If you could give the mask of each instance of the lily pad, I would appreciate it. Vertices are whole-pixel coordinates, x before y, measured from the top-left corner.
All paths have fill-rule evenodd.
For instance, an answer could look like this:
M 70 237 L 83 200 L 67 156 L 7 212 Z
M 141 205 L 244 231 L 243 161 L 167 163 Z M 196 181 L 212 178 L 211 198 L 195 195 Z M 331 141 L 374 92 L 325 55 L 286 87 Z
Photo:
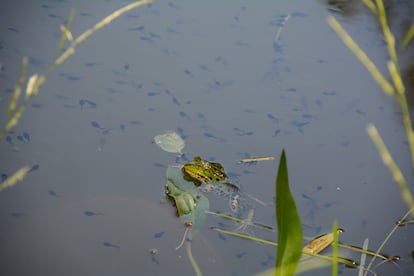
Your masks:
M 174 132 L 166 132 L 166 133 L 154 136 L 154 143 L 158 146 L 163 150 L 167 152 L 183 154 L 182 151 L 183 150 L 185 146 L 185 142 L 180 136 L 180 135 Z

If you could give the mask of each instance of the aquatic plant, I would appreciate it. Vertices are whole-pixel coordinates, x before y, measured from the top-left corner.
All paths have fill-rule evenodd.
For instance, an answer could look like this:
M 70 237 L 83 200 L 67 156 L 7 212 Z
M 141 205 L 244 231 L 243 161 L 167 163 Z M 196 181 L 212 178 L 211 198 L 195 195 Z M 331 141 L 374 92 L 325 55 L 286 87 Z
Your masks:
M 203 275 L 192 253 L 192 241 L 198 229 L 200 229 L 204 222 L 206 214 L 209 209 L 209 201 L 206 197 L 202 195 L 192 182 L 185 180 L 183 172 L 180 168 L 169 166 L 167 170 L 166 195 L 174 201 L 178 216 L 185 226 L 185 231 L 181 243 L 176 248 L 177 251 L 185 242 L 187 256 L 193 268 L 196 275 Z
M 285 152 L 283 149 L 280 159 L 278 171 L 275 186 L 276 197 L 275 208 L 278 230 L 278 241 L 276 265 L 276 276 L 289 275 L 293 275 L 295 271 L 301 256 L 302 246 L 302 230 L 299 216 L 294 199 L 290 191 L 289 185 L 287 165 Z
M 405 201 L 409 208 L 408 212 L 404 215 L 394 227 L 375 252 L 368 249 L 368 239 L 365 239 L 364 244 L 362 248 L 348 245 L 340 244 L 338 240 L 338 228 L 337 221 L 334 221 L 333 232 L 329 234 L 323 235 L 325 246 L 333 244 L 333 257 L 325 259 L 332 263 L 332 275 L 338 275 L 338 263 L 343 263 L 348 266 L 359 267 L 361 276 L 365 270 L 365 276 L 369 272 L 376 274 L 370 270 L 376 258 L 381 258 L 385 262 L 398 260 L 399 256 L 393 256 L 389 257 L 380 253 L 386 243 L 395 232 L 400 222 L 411 221 L 406 219 L 410 214 L 414 216 L 414 200 L 407 183 L 400 169 L 393 159 L 389 151 L 383 141 L 376 127 L 370 123 L 367 127 L 367 131 L 378 150 L 384 163 L 392 173 L 394 180 L 399 186 L 403 200 Z M 376 66 L 370 59 L 332 16 L 328 17 L 328 23 L 337 33 L 344 42 L 367 69 L 375 80 L 387 95 L 394 97 L 397 101 L 402 111 L 402 119 L 410 149 L 412 164 L 414 169 L 414 134 L 410 117 L 404 84 L 400 73 L 395 42 L 395 39 L 388 25 L 384 6 L 382 0 L 362 0 L 366 5 L 378 18 L 386 43 L 390 59 L 387 65 L 392 83 L 380 72 Z M 296 257 L 285 263 L 280 260 L 284 258 L 283 253 L 285 244 L 265 240 L 242 233 L 225 230 L 215 227 L 214 230 L 238 237 L 248 239 L 278 247 L 275 269 L 271 269 L 263 272 L 257 275 L 280 275 L 283 270 L 285 275 L 292 275 L 298 262 Z M 362 253 L 360 264 L 346 262 L 349 261 L 338 256 L 338 247 L 347 248 Z M 399 48 L 404 49 L 414 37 L 414 23 L 404 36 Z M 277 240 L 291 240 L 291 247 L 295 242 L 293 237 L 299 237 L 294 232 L 292 237 L 286 237 L 279 232 Z M 312 265 L 305 269 L 304 262 L 300 262 L 297 273 L 322 266 L 320 265 Z M 279 218 L 280 210 L 277 206 L 278 200 L 276 200 L 276 212 L 278 220 L 278 229 L 283 231 L 283 226 Z M 365 268 L 365 260 L 367 255 L 373 256 L 370 262 Z M 304 249 L 301 253 L 315 253 Z M 292 216 L 293 220 L 299 219 L 292 213 Z M 300 223 L 294 230 L 300 229 Z M 281 167 L 279 167 L 278 176 L 278 180 Z M 289 186 L 287 176 L 285 180 Z M 279 164 L 282 165 L 282 157 Z M 329 235 L 330 239 L 324 239 Z M 296 247 L 295 254 L 298 252 Z M 278 191 L 275 196 L 278 197 Z
M 381 73 L 377 67 L 371 60 L 362 50 L 352 38 L 342 27 L 334 17 L 328 17 L 329 24 L 348 47 L 367 69 L 378 84 L 386 94 L 395 98 L 402 112 L 402 119 L 405 129 L 411 156 L 412 166 L 414 169 L 414 133 L 409 112 L 408 104 L 405 92 L 405 88 L 399 68 L 395 39 L 387 23 L 387 17 L 385 11 L 384 5 L 382 0 L 362 0 L 377 17 L 383 33 L 390 59 L 387 64 L 392 83 Z M 399 186 L 403 198 L 414 215 L 414 200 L 403 174 L 398 166 L 394 161 L 388 149 L 384 143 L 377 129 L 374 124 L 370 123 L 367 127 L 367 132 L 376 146 L 384 163 L 392 173 L 394 180 Z M 408 31 L 401 45 L 406 46 L 412 38 L 413 25 Z
M 386 44 L 389 56 L 389 60 L 387 64 L 389 76 L 391 79 L 392 83 L 380 72 L 376 66 L 360 48 L 352 38 L 332 16 L 328 17 L 328 22 L 345 44 L 368 70 L 373 78 L 380 86 L 384 93 L 392 97 L 397 101 L 402 113 L 402 120 L 405 130 L 411 157 L 412 168 L 414 168 L 414 133 L 410 116 L 408 104 L 406 96 L 406 91 L 398 62 L 397 49 L 395 38 L 387 22 L 387 15 L 384 6 L 383 0 L 361 0 L 378 19 Z M 384 163 L 390 171 L 401 192 L 401 196 L 408 206 L 408 211 L 401 220 L 404 220 L 409 214 L 414 215 L 414 200 L 406 180 L 400 169 L 393 159 L 388 149 L 374 124 L 369 123 L 367 127 L 367 132 L 377 149 Z M 404 49 L 414 37 L 414 24 L 412 24 L 404 36 L 400 44 L 399 49 Z M 382 250 L 385 245 L 398 227 L 398 222 L 390 232 L 379 247 L 376 253 Z M 365 274 L 366 276 L 377 256 L 374 255 L 371 261 L 367 266 Z

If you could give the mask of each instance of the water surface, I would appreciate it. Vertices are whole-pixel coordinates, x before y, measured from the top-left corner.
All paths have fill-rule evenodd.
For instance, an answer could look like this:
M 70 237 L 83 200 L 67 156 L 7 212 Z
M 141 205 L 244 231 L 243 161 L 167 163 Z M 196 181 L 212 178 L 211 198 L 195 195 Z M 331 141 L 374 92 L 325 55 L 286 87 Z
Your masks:
M 335 218 L 345 230 L 342 242 L 359 245 L 368 237 L 372 250 L 377 248 L 394 224 L 407 211 L 398 189 L 365 131 L 366 124 L 375 123 L 410 184 L 412 177 L 405 135 L 397 105 L 381 91 L 364 68 L 327 25 L 326 17 L 333 14 L 385 73 L 387 52 L 375 18 L 360 4 L 351 4 L 342 10 L 320 1 L 293 2 L 289 1 L 263 1 L 259 4 L 243 1 L 212 1 L 198 2 L 184 1 L 160 2 L 130 12 L 95 34 L 78 48 L 76 54 L 51 74 L 39 95 L 32 100 L 19 124 L 0 145 L 0 172 L 5 178 L 24 165 L 31 165 L 33 169 L 23 183 L 0 194 L 0 220 L 4 230 L 0 235 L 2 271 L 10 275 L 23 275 L 33 271 L 45 275 L 67 274 L 88 275 L 95 273 L 110 275 L 121 272 L 130 275 L 138 273 L 191 273 L 192 269 L 183 250 L 175 251 L 184 230 L 164 192 L 166 166 L 184 161 L 169 153 L 164 152 L 151 143 L 153 136 L 173 129 L 186 140 L 185 156 L 190 159 L 197 155 L 220 162 L 240 189 L 267 203 L 273 202 L 277 161 L 282 148 L 286 150 L 292 190 L 304 224 L 304 235 L 310 238 L 329 231 Z M 76 36 L 128 1 L 107 1 L 101 3 L 78 1 L 31 1 L 22 6 L 10 1 L 0 13 L 1 108 L 5 110 L 19 72 L 19 62 L 24 55 L 30 58 L 28 73 L 44 72 L 56 56 L 56 46 L 60 36 L 59 25 L 63 24 L 72 7 L 77 12 L 71 33 Z M 237 225 L 209 217 L 199 239 L 210 245 L 209 250 L 194 241 L 194 250 L 205 274 L 248 275 L 272 267 L 275 256 L 275 248 L 216 234 L 208 227 L 224 223 L 231 229 Z M 401 255 L 400 268 L 386 263 L 374 270 L 381 274 L 406 274 L 414 270 L 410 257 L 409 227 L 399 229 L 384 250 L 388 255 Z M 390 20 L 399 37 L 410 3 L 397 2 L 389 10 L 401 15 Z M 255 220 L 275 226 L 274 207 L 256 205 Z M 237 160 L 252 156 L 274 156 L 275 160 L 249 166 L 239 164 Z M 252 228 L 249 233 L 275 239 L 275 234 Z M 221 200 L 212 198 L 213 208 L 228 211 Z M 403 75 L 412 66 L 402 59 Z M 344 274 L 355 275 L 355 271 L 343 269 Z M 157 254 L 151 256 L 150 249 L 157 249 Z

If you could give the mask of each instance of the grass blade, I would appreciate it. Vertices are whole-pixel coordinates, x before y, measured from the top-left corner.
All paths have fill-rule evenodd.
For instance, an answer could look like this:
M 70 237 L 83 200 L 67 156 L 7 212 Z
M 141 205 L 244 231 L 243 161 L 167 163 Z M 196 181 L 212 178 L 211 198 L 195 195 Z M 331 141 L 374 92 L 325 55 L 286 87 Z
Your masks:
M 394 181 L 398 184 L 401 191 L 402 196 L 404 200 L 411 210 L 414 208 L 414 200 L 411 193 L 408 185 L 400 169 L 394 161 L 390 153 L 379 134 L 376 128 L 372 123 L 367 126 L 367 131 L 370 137 L 373 141 L 377 148 L 384 163 L 392 173 Z
M 390 84 L 377 68 L 373 62 L 369 58 L 361 49 L 349 35 L 336 20 L 333 16 L 328 16 L 328 22 L 329 24 L 343 41 L 345 45 L 349 48 L 367 69 L 371 74 L 374 79 L 384 91 L 388 95 L 394 95 L 395 93 L 393 86 Z
M 26 74 L 27 70 L 28 60 L 27 58 L 23 58 L 22 62 L 21 67 L 20 75 L 17 82 L 8 107 L 7 116 L 11 116 L 14 111 L 16 108 L 18 100 L 21 94 L 23 84 L 24 84 Z
M 17 182 L 22 181 L 27 174 L 30 170 L 30 166 L 26 166 L 20 169 L 14 174 L 1 183 L 0 184 L 0 192 L 5 189 L 11 187 L 17 183 Z
M 413 23 L 408 30 L 404 36 L 402 41 L 401 44 L 401 48 L 404 49 L 405 49 L 410 42 L 414 37 L 414 23 Z
M 332 242 L 333 248 L 333 254 L 332 271 L 332 275 L 334 276 L 338 275 L 338 251 L 339 237 L 339 233 L 338 224 L 336 220 L 334 220 L 333 227 L 333 232 L 332 230 L 333 236 L 333 244 Z
M 257 237 L 251 236 L 245 233 L 237 232 L 233 231 L 218 227 L 214 227 L 214 225 L 211 229 L 218 232 L 230 235 L 236 237 L 253 241 L 269 245 L 273 246 L 277 246 L 278 245 L 277 243 L 273 241 L 267 240 Z
M 285 153 L 283 149 L 281 156 L 276 181 L 276 211 L 278 231 L 278 241 L 276 265 L 276 276 L 282 276 L 293 275 L 300 259 L 302 251 L 302 234 L 301 223 L 294 199 L 290 191 L 289 185 L 287 163 Z
M 63 26 L 62 24 L 61 29 L 62 32 L 61 37 L 57 49 L 59 53 L 63 48 L 64 48 L 66 40 L 71 42 L 73 39 L 73 38 L 70 31 L 71 28 L 74 20 L 75 15 L 75 11 L 72 9 L 66 21 L 67 23 Z M 72 36 L 72 40 L 71 38 Z
M 377 8 L 373 2 L 372 0 L 362 0 L 362 1 L 376 16 L 377 12 Z

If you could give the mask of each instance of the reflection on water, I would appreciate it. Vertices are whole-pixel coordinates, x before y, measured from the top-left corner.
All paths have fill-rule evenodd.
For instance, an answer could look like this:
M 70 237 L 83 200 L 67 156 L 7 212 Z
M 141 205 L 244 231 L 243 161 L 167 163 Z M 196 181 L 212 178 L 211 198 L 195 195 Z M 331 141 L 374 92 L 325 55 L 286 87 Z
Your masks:
M 366 123 L 374 122 L 410 183 L 412 179 L 408 150 L 398 108 L 380 90 L 365 70 L 327 25 L 325 18 L 330 14 L 335 16 L 382 70 L 386 70 L 386 51 L 376 20 L 359 1 L 307 1 L 299 4 L 288 1 L 266 1 L 259 4 L 211 1 L 199 3 L 184 1 L 161 2 L 129 12 L 94 35 L 77 49 L 75 55 L 52 74 L 38 96 L 34 98 L 19 124 L 0 144 L 0 174 L 3 181 L 24 165 L 32 167 L 27 179 L 13 188 L 0 193 L 0 221 L 4 228 L 0 236 L 1 271 L 12 275 L 38 272 L 44 274 L 112 274 L 118 272 L 193 273 L 184 251 L 174 251 L 184 229 L 170 204 L 158 205 L 164 194 L 166 166 L 176 163 L 183 163 L 197 155 L 220 162 L 229 173 L 229 180 L 238 184 L 243 192 L 268 203 L 274 201 L 274 183 L 277 161 L 259 162 L 254 165 L 238 164 L 241 158 L 261 156 L 278 156 L 282 148 L 286 149 L 292 188 L 304 224 L 304 235 L 311 237 L 329 231 L 335 217 L 346 231 L 341 237 L 346 243 L 359 244 L 368 236 L 371 248 L 375 249 L 406 210 L 397 188 L 365 132 Z M 75 8 L 76 16 L 72 32 L 76 36 L 119 7 L 119 1 L 107 1 L 101 5 L 87 1 L 31 1 L 23 7 L 11 4 L 0 11 L 0 25 L 5 27 L 0 36 L 0 105 L 4 112 L 19 72 L 20 59 L 29 56 L 29 73 L 44 72 L 53 59 L 60 34 L 59 30 L 71 8 Z M 206 274 L 249 275 L 273 266 L 275 249 L 217 234 L 208 228 L 223 223 L 211 216 L 194 245 L 195 255 Z M 382 274 L 409 273 L 413 271 L 409 253 L 412 249 L 404 241 L 410 234 L 403 229 L 398 231 L 384 250 L 388 255 L 401 255 L 400 269 L 389 263 L 383 264 L 374 270 Z M 410 24 L 412 1 L 391 1 L 386 3 L 393 31 L 399 39 Z M 169 130 L 175 131 L 187 141 L 183 159 L 159 150 L 151 142 L 154 136 Z M 254 215 L 255 221 L 274 226 L 274 207 L 257 205 Z M 410 57 L 412 52 L 410 45 L 401 55 L 402 72 L 408 84 L 407 90 L 412 90 Z M 215 211 L 227 211 L 226 201 L 211 199 Z M 253 230 L 255 235 L 268 235 L 268 239 L 275 239 L 274 234 Z M 343 273 L 354 275 L 355 271 L 343 269 Z
M 43 210 L 39 215 L 30 210 L 28 214 L 19 213 L 19 216 L 7 217 L 2 213 L 3 220 L 6 224 L 2 232 L 2 252 L 7 252 L 9 262 L 0 264 L 1 271 L 6 275 L 75 275 L 98 274 L 111 275 L 119 273 L 130 275 L 140 272 L 153 273 L 169 271 L 187 274 L 192 272 L 191 266 L 185 258 L 185 251 L 175 251 L 174 246 L 181 237 L 182 226 L 170 208 L 165 204 L 156 203 L 136 198 L 103 196 L 93 196 L 80 199 L 73 203 L 68 201 L 52 204 L 53 209 Z M 200 266 L 206 270 L 208 266 L 215 265 L 211 269 L 217 272 L 226 270 L 221 261 L 215 259 L 220 256 L 203 243 L 203 236 L 193 246 L 198 254 Z M 99 213 L 94 211 L 83 211 L 88 209 L 99 210 Z M 155 248 L 158 253 L 150 253 Z M 25 266 L 21 265 L 23 259 Z

